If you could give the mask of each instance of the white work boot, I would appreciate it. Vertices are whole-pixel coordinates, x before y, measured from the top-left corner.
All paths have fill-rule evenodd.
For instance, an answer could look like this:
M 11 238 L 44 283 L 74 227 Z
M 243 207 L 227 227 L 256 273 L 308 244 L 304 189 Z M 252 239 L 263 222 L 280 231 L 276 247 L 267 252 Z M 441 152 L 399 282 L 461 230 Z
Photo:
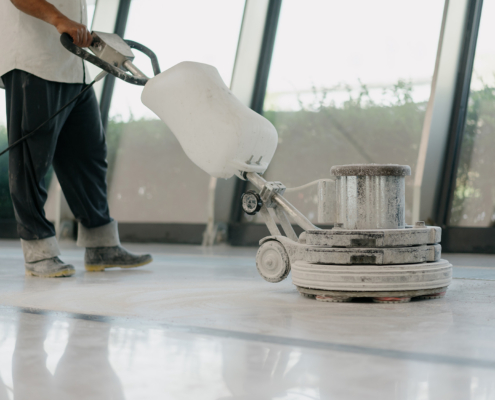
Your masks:
M 123 268 L 132 268 L 146 265 L 153 261 L 151 254 L 138 255 L 128 252 L 126 249 L 119 245 L 120 246 L 104 247 L 90 247 L 86 248 L 85 257 L 85 267 L 87 271 L 102 271 L 106 269 L 118 267 Z
M 142 266 L 148 264 L 153 261 L 152 256 L 148 254 L 142 255 L 136 255 L 129 252 L 120 245 L 117 222 L 113 221 L 105 225 L 95 228 L 87 228 L 79 224 L 78 229 L 78 238 L 77 245 L 86 248 L 85 257 L 85 267 L 87 271 L 104 271 L 105 269 L 118 267 L 123 268 L 132 268 Z
M 25 240 L 21 239 L 21 242 L 25 260 L 25 272 L 27 276 L 41 277 L 45 278 L 64 277 L 74 276 L 75 270 L 73 266 L 65 263 L 59 258 L 60 252 L 57 241 L 55 237 L 50 237 L 45 239 L 33 240 Z
M 42 260 L 35 262 L 25 262 L 25 272 L 27 276 L 31 276 L 44 278 L 67 277 L 71 276 L 75 274 L 75 270 L 74 266 L 65 263 L 58 257 L 55 257 L 44 260 Z

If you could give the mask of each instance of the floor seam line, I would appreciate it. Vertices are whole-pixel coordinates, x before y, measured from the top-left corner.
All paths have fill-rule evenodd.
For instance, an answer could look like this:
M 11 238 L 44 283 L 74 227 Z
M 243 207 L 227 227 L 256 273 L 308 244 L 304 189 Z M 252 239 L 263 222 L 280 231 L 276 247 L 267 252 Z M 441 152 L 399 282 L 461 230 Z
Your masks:
M 495 281 L 495 279 L 491 279 L 475 278 L 466 278 L 458 277 L 454 277 L 451 279 L 462 280 L 475 280 L 480 281 L 478 280 L 485 281 Z
M 216 328 L 186 325 L 181 325 L 143 319 L 135 317 L 107 316 L 59 311 L 13 306 L 1 306 L 0 310 L 11 308 L 25 313 L 41 315 L 53 315 L 62 314 L 66 318 L 77 319 L 105 323 L 128 324 L 132 322 L 141 323 L 141 328 L 152 327 L 156 328 L 158 326 L 173 332 L 184 332 L 222 338 L 267 343 L 288 346 L 357 354 L 404 360 L 437 364 L 457 365 L 463 367 L 471 367 L 487 369 L 495 369 L 495 361 L 487 360 L 479 360 L 470 358 L 453 356 L 385 349 L 356 345 L 316 341 L 312 340 L 269 335 Z

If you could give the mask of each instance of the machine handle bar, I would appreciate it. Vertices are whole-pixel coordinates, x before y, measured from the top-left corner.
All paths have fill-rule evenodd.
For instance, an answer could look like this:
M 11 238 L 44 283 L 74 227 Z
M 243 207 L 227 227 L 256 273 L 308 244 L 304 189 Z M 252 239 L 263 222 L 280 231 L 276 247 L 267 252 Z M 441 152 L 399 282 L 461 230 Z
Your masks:
M 122 70 L 99 58 L 91 54 L 73 43 L 72 38 L 67 33 L 63 33 L 60 38 L 61 44 L 69 51 L 79 57 L 91 63 L 107 72 L 124 81 L 133 84 L 143 86 L 147 84 L 148 78 L 140 77 L 136 77 L 128 74 Z
M 130 40 L 128 40 L 124 39 L 124 40 L 129 46 L 130 47 L 139 51 L 149 57 L 152 64 L 153 72 L 155 76 L 161 73 L 161 70 L 159 64 L 158 59 L 156 55 L 152 50 L 145 46 L 137 42 Z

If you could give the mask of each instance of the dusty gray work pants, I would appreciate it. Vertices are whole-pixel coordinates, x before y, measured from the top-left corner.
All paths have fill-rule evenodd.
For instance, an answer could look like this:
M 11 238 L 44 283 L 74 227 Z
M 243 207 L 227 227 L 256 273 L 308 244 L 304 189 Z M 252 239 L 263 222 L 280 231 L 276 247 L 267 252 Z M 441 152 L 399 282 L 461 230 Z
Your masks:
M 56 246 L 54 225 L 45 218 L 44 210 L 47 194 L 44 177 L 52 164 L 68 203 L 81 228 L 94 229 L 113 225 L 108 210 L 106 175 L 107 169 L 105 136 L 103 131 L 99 109 L 94 90 L 90 89 L 54 119 L 43 127 L 32 137 L 9 151 L 9 185 L 17 222 L 19 235 L 24 242 L 41 241 L 49 246 L 45 249 L 51 256 L 49 247 Z M 47 81 L 21 70 L 14 70 L 2 76 L 6 91 L 8 135 L 10 144 L 32 131 L 73 98 L 85 87 L 81 84 L 72 84 Z M 58 251 L 53 249 L 53 255 Z

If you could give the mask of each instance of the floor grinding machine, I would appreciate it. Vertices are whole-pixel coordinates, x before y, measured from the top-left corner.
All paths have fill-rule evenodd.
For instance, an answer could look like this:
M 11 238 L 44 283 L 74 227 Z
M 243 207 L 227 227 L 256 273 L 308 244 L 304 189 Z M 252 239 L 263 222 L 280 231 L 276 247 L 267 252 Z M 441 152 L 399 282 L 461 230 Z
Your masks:
M 319 204 L 319 222 L 333 225 L 332 229 L 320 229 L 311 222 L 284 197 L 286 187 L 280 182 L 267 182 L 261 175 L 266 171 L 277 147 L 278 137 L 276 130 L 270 122 L 241 103 L 227 87 L 214 67 L 196 62 L 183 62 L 161 73 L 155 53 L 137 42 L 123 40 L 117 35 L 93 32 L 94 41 L 90 49 L 94 55 L 74 45 L 68 35 L 62 35 L 61 42 L 69 51 L 127 82 L 145 86 L 142 95 L 142 102 L 165 122 L 177 138 L 188 157 L 211 176 L 226 179 L 235 175 L 252 183 L 256 189 L 245 192 L 241 199 L 243 211 L 251 215 L 260 213 L 271 235 L 262 239 L 256 258 L 257 269 L 262 277 L 269 282 L 281 282 L 292 272 L 293 283 L 302 295 L 321 301 L 346 302 L 358 298 L 371 298 L 374 302 L 394 303 L 407 302 L 414 298 L 432 299 L 443 297 L 452 278 L 452 265 L 441 257 L 441 229 L 418 222 L 413 226 L 405 225 L 405 177 L 411 174 L 410 166 L 369 164 L 334 166 L 331 170 L 334 180 L 322 180 L 318 182 Z M 149 78 L 132 63 L 134 56 L 131 47 L 145 53 L 151 60 L 155 77 Z M 290 221 L 304 229 L 302 235 L 297 236 Z

